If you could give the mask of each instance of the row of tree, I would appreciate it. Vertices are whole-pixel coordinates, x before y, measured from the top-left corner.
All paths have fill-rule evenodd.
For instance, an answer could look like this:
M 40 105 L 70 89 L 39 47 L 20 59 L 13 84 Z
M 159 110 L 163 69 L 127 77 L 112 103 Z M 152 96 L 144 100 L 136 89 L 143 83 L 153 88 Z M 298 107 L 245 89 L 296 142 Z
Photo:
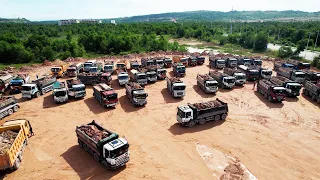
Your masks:
M 320 29 L 319 23 L 313 22 L 293 22 L 289 23 L 281 22 L 247 23 L 233 23 L 232 34 L 230 31 L 230 23 L 222 22 L 185 22 L 181 23 L 163 22 L 155 22 L 153 23 L 125 23 L 116 25 L 108 24 L 100 24 L 94 25 L 82 24 L 78 24 L 67 26 L 62 26 L 43 24 L 0 24 L 0 58 L 2 63 L 23 63 L 33 61 L 41 61 L 45 59 L 50 59 L 58 58 L 63 59 L 70 56 L 76 57 L 83 56 L 87 53 L 112 54 L 113 55 L 129 53 L 165 50 L 177 50 L 184 51 L 185 48 L 176 43 L 170 43 L 167 37 L 182 38 L 194 38 L 208 42 L 217 41 L 222 45 L 226 43 L 238 44 L 245 48 L 257 50 L 262 50 L 266 49 L 268 41 L 277 42 L 286 45 L 292 45 L 304 49 L 310 34 L 309 46 L 320 45 L 320 40 L 316 42 L 316 36 L 315 32 Z

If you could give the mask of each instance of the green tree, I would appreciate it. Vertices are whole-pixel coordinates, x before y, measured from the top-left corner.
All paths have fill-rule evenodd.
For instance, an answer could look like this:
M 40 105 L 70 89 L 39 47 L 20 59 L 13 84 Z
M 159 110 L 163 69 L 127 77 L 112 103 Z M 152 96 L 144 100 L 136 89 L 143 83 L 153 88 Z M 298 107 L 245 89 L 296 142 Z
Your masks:
M 288 58 L 292 56 L 293 55 L 293 51 L 292 51 L 291 47 L 283 46 L 278 50 L 278 56 L 282 58 Z
M 45 46 L 41 52 L 42 57 L 44 57 L 44 59 L 53 60 L 55 55 L 55 53 L 52 49 L 51 46 L 46 46 L 46 48 Z
M 267 35 L 263 33 L 258 33 L 258 34 L 255 39 L 254 48 L 254 50 L 265 50 L 267 48 L 268 40 Z

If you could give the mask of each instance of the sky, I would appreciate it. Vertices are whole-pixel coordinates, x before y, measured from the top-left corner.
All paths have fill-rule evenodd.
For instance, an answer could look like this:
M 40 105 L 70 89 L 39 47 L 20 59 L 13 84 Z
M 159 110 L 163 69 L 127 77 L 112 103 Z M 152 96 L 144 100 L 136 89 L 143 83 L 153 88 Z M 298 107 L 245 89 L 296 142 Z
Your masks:
M 25 18 L 34 21 L 46 20 L 75 19 L 98 19 L 122 17 L 170 12 L 177 12 L 201 10 L 224 11 L 231 11 L 232 7 L 236 10 L 240 11 L 245 10 L 298 10 L 310 12 L 320 11 L 320 0 L 265 0 L 261 1 L 255 0 L 198 0 L 194 1 L 186 0 L 49 0 L 0 0 L 0 18 Z

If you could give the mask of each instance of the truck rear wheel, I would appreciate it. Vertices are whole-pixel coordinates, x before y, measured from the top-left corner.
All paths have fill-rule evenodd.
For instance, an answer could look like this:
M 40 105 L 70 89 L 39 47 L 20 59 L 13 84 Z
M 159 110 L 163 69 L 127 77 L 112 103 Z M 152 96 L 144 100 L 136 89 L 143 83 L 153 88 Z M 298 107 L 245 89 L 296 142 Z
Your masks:
M 19 106 L 14 106 L 13 109 L 14 112 L 17 112 L 19 108 L 17 107 Z
M 199 120 L 199 124 L 202 125 L 206 123 L 206 119 L 204 118 L 203 118 Z
M 197 123 L 193 120 L 190 120 L 187 124 L 188 127 L 194 127 L 196 124 Z
M 20 162 L 19 158 L 17 158 L 13 165 L 13 170 L 17 170 L 20 166 Z
M 216 118 L 213 120 L 217 121 L 220 120 L 220 115 L 217 115 L 213 118 Z
M 100 159 L 97 153 L 94 153 L 93 156 L 95 161 L 99 162 L 100 160 Z
M 227 114 L 222 114 L 221 119 L 221 120 L 225 120 L 227 116 Z
M 12 113 L 14 112 L 13 109 L 10 109 L 6 112 L 8 112 L 8 115 L 14 114 Z

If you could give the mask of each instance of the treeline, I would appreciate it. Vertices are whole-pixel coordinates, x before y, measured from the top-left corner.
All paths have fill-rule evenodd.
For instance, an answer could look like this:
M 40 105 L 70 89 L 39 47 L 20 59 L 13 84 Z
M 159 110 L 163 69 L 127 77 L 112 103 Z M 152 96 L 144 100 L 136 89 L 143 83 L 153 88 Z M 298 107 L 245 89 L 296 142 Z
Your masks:
M 173 50 L 186 51 L 185 47 L 181 46 L 177 43 L 170 43 L 168 38 L 194 38 L 209 42 L 215 41 L 222 45 L 226 43 L 238 44 L 244 47 L 260 51 L 266 49 L 267 42 L 273 42 L 285 45 L 298 46 L 300 51 L 306 47 L 310 33 L 309 47 L 315 46 L 316 38 L 316 33 L 320 28 L 320 23 L 314 22 L 281 23 L 279 22 L 254 23 L 233 23 L 231 35 L 230 30 L 230 23 L 220 22 L 185 22 L 181 23 L 163 22 L 157 23 L 125 23 L 116 25 L 108 24 L 100 24 L 94 25 L 82 24 L 78 24 L 67 26 L 63 26 L 40 24 L 0 24 L 0 57 L 1 63 L 24 63 L 32 61 L 40 62 L 46 59 L 51 60 L 57 58 L 64 59 L 71 56 L 76 57 L 84 56 L 88 53 L 119 55 L 117 54 L 136 53 L 163 50 Z M 316 44 L 320 46 L 320 39 Z

